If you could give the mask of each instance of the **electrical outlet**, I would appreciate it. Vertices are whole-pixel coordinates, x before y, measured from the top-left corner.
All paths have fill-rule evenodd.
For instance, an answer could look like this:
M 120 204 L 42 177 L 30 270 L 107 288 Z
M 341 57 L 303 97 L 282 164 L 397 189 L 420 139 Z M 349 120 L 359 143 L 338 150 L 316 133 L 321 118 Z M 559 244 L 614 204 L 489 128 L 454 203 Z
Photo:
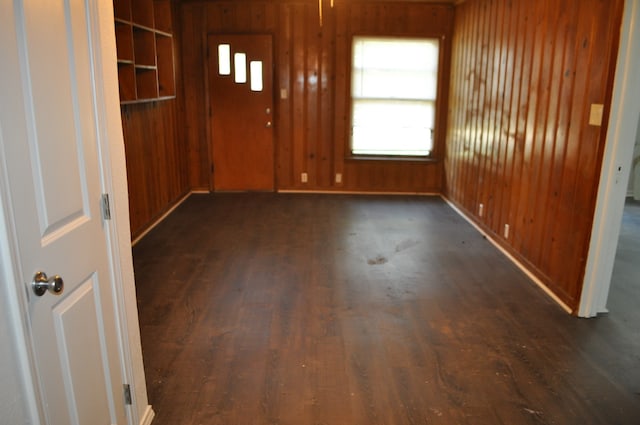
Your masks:
M 507 239 L 509 238 L 509 234 L 510 228 L 509 224 L 505 224 L 504 227 L 504 238 Z
M 340 173 L 336 173 L 335 178 L 335 183 L 342 183 L 342 174 Z
M 302 172 L 304 173 L 301 173 L 301 182 L 303 183 L 307 183 L 308 181 L 308 174 L 306 172 Z
M 483 216 L 484 210 L 484 205 L 481 203 L 480 202 L 478 209 L 478 214 L 481 218 Z

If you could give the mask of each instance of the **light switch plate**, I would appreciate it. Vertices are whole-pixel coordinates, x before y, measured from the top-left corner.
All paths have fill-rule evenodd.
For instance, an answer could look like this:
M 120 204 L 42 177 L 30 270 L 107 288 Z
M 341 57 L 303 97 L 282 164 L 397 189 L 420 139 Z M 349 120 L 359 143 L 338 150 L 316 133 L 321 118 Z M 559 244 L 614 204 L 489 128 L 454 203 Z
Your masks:
M 592 104 L 591 107 L 589 120 L 589 124 L 593 126 L 600 126 L 602 125 L 603 113 L 603 109 L 604 105 L 602 104 Z

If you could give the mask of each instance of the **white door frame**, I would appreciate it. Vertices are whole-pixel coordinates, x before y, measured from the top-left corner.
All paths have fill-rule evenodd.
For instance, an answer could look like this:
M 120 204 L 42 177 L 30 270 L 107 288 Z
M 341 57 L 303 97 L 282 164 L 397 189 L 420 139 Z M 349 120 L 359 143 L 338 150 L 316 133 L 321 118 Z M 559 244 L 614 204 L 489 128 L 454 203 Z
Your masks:
M 150 425 L 154 415 L 152 408 L 148 405 L 140 339 L 129 228 L 128 196 L 123 136 L 120 112 L 113 13 L 113 4 L 111 0 L 86 0 L 91 26 L 89 44 L 92 50 L 93 79 L 97 105 L 96 120 L 103 192 L 109 194 L 111 202 L 111 220 L 105 222 L 112 289 L 116 305 L 118 325 L 120 358 L 123 374 L 123 381 L 131 386 L 133 404 L 127 410 L 128 425 Z M 4 152 L 7 140 L 3 140 L 0 132 L 0 229 L 7 237 L 0 239 L 0 277 L 5 281 L 15 353 L 18 360 L 17 368 L 23 384 L 23 389 L 15 389 L 21 394 L 22 406 L 28 416 L 29 424 L 46 424 L 43 408 L 39 394 L 39 384 L 35 367 L 31 331 L 28 317 L 28 303 L 24 284 L 28 280 L 21 272 L 16 228 L 12 210 L 7 171 Z M 22 1 L 13 1 L 5 4 L 15 17 L 21 11 Z
M 582 317 L 592 317 L 608 311 L 606 307 L 619 235 L 633 152 L 640 113 L 640 45 L 640 0 L 626 0 L 624 8 L 609 124 L 600 181 L 582 292 L 578 315 Z

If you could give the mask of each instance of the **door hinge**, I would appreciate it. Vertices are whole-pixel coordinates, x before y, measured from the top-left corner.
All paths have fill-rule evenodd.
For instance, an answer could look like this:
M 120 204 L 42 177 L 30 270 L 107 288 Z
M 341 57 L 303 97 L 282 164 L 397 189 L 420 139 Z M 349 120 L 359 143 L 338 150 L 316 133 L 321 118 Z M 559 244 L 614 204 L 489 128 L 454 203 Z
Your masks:
M 129 384 L 124 384 L 124 396 L 125 404 L 128 405 L 132 405 L 132 402 L 131 389 Z
M 102 194 L 102 202 L 101 200 L 103 219 L 106 220 L 110 220 L 111 218 L 110 206 L 109 195 L 105 193 L 106 194 Z

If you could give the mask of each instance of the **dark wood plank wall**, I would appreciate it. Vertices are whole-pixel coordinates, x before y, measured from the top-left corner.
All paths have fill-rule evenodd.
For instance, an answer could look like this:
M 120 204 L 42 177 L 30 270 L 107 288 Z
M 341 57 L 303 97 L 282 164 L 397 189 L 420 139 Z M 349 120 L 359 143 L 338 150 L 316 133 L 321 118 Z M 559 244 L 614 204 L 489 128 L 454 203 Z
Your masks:
M 184 125 L 181 110 L 182 85 L 181 70 L 178 58 L 175 64 L 177 91 L 177 97 L 173 99 L 151 102 L 123 105 L 121 109 L 126 160 L 129 195 L 130 226 L 133 239 L 143 232 L 156 220 L 167 211 L 191 189 L 188 177 L 187 146 L 184 141 L 183 132 Z M 177 17 L 177 4 L 173 3 L 174 57 L 179 58 L 180 46 L 180 22 Z
M 271 33 L 274 37 L 276 140 L 276 185 L 279 190 L 330 190 L 416 192 L 441 192 L 443 178 L 442 158 L 446 120 L 448 72 L 443 73 L 441 82 L 439 127 L 436 136 L 440 142 L 435 161 L 365 161 L 346 159 L 348 146 L 350 42 L 352 34 L 444 37 L 444 52 L 449 51 L 453 21 L 453 6 L 410 2 L 335 1 L 335 7 L 331 8 L 329 0 L 324 2 L 322 27 L 319 23 L 318 2 L 309 0 L 273 1 L 235 1 L 184 2 L 181 11 L 183 31 L 182 58 L 184 85 L 185 134 L 189 152 L 189 181 L 192 188 L 210 189 L 210 156 L 207 88 L 205 80 L 206 37 L 207 33 Z M 302 183 L 300 177 L 303 172 L 308 173 L 308 183 Z M 335 173 L 343 174 L 342 183 L 335 183 Z M 287 90 L 287 99 L 280 99 L 280 90 Z M 444 54 L 443 59 L 447 70 L 450 55 Z
M 176 104 L 176 100 L 164 100 L 164 101 L 127 105 L 122 107 L 122 114 L 129 194 L 130 226 L 133 239 L 137 236 L 189 191 L 186 175 L 186 156 L 178 134 Z
M 577 309 L 580 296 L 604 145 L 606 128 L 589 125 L 590 104 L 605 104 L 605 124 L 607 120 L 623 3 L 619 0 L 538 0 L 474 0 L 457 6 L 454 32 L 451 94 L 445 167 L 445 191 L 447 196 L 532 270 L 550 289 L 572 308 Z M 511 227 L 507 238 L 504 233 L 505 224 Z M 479 213 L 480 204 L 484 205 L 483 215 Z

